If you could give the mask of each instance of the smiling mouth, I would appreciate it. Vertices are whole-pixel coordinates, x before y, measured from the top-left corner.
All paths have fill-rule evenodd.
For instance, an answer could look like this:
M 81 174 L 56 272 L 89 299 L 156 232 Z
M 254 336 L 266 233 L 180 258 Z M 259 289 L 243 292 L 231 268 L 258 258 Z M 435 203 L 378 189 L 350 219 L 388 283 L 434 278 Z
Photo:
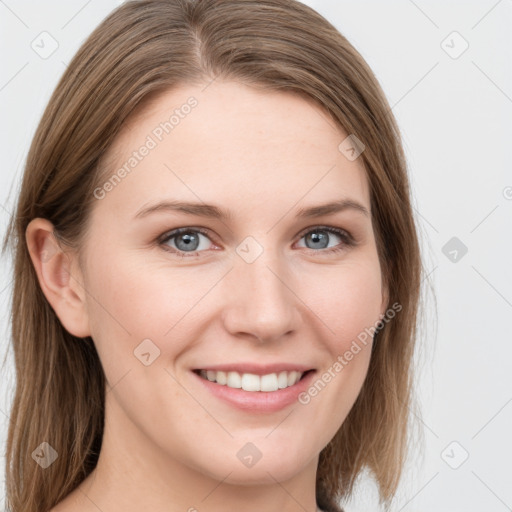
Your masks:
M 313 369 L 302 372 L 293 370 L 291 371 L 284 371 L 262 375 L 258 375 L 253 373 L 242 373 L 235 371 L 225 371 L 203 370 L 192 370 L 202 378 L 211 382 L 234 389 L 240 389 L 251 392 L 272 392 L 294 386 L 308 374 L 314 371 Z

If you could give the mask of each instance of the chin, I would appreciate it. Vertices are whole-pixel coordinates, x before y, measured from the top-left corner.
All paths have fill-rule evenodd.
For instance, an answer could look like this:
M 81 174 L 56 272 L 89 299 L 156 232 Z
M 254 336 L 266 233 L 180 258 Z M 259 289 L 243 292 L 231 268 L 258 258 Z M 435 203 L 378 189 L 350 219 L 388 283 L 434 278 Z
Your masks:
M 250 485 L 275 484 L 276 480 L 280 482 L 289 480 L 300 472 L 304 470 L 308 463 L 312 463 L 313 457 L 301 457 L 300 464 L 297 458 L 297 454 L 300 450 L 288 448 L 288 456 L 283 457 L 271 452 L 266 457 L 263 452 L 258 460 L 248 461 L 244 464 L 237 456 L 235 451 L 234 457 L 223 457 L 216 466 L 203 468 L 202 472 L 206 474 L 213 479 L 234 485 Z M 210 463 L 215 459 L 210 458 Z

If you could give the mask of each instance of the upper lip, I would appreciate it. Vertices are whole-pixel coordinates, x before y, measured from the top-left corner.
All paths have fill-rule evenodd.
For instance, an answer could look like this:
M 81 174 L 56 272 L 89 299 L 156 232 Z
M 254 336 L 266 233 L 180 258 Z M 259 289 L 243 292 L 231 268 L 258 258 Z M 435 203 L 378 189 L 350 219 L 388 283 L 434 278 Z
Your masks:
M 232 371 L 240 373 L 240 374 L 247 373 L 259 375 L 263 375 L 275 373 L 279 373 L 283 371 L 292 371 L 305 372 L 309 370 L 313 370 L 312 366 L 294 363 L 277 363 L 262 365 L 248 362 L 246 363 L 235 363 L 229 364 L 209 365 L 195 369 L 196 371 L 201 370 L 222 371 L 227 372 Z

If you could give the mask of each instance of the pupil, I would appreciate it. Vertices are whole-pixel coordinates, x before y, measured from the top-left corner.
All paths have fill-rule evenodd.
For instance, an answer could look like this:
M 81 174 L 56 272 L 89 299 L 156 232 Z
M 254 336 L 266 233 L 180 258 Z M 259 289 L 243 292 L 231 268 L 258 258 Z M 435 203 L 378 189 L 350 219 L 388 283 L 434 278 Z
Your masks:
M 316 245 L 315 246 L 309 248 L 325 248 L 327 245 L 327 238 L 328 238 L 325 232 L 317 231 L 319 232 L 315 232 L 311 233 L 308 237 L 305 238 L 312 240 L 313 244 L 320 244 L 320 246 Z
M 181 250 L 189 250 L 193 251 L 197 249 L 198 243 L 198 238 L 196 234 L 192 234 L 182 234 L 177 237 L 176 243 L 177 247 Z

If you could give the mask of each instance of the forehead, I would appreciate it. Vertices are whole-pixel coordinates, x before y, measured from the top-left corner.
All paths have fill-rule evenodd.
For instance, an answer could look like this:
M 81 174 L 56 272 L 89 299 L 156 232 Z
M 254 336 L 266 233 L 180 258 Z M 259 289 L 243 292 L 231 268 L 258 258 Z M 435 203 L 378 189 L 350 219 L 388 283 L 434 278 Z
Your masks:
M 237 82 L 215 81 L 210 84 L 182 86 L 155 97 L 133 116 L 116 139 L 106 160 L 105 181 L 124 168 L 121 180 L 111 187 L 107 199 L 111 202 L 132 202 L 140 205 L 157 195 L 216 202 L 229 202 L 236 206 L 271 203 L 279 199 L 291 206 L 301 201 L 334 200 L 347 196 L 358 199 L 370 209 L 366 173 L 361 159 L 349 160 L 339 146 L 348 136 L 318 104 L 295 93 L 260 90 Z

